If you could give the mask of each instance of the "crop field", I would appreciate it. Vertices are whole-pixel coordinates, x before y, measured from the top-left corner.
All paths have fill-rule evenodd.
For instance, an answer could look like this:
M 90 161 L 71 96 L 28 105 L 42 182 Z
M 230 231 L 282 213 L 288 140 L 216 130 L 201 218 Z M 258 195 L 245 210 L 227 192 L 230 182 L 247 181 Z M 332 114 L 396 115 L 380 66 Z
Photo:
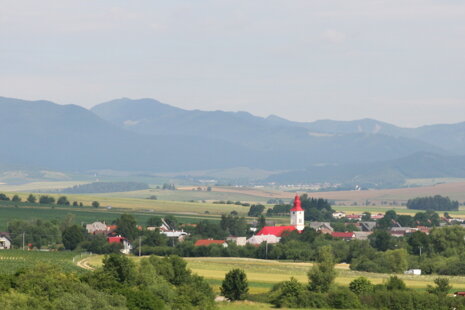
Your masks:
M 226 273 L 232 269 L 237 268 L 243 269 L 246 272 L 249 283 L 250 291 L 252 294 L 268 292 L 273 285 L 279 282 L 288 280 L 293 277 L 304 283 L 308 283 L 307 273 L 312 266 L 312 263 L 301 263 L 297 262 L 264 260 L 243 258 L 221 258 L 204 257 L 200 258 L 185 258 L 189 267 L 193 272 L 205 277 L 217 292 Z M 340 285 L 347 286 L 354 279 L 360 276 L 364 276 L 371 280 L 373 284 L 381 284 L 391 275 L 387 274 L 372 273 L 355 271 L 350 270 L 348 264 L 339 264 L 336 266 L 338 273 L 336 283 Z M 433 280 L 438 276 L 430 275 L 415 276 L 414 275 L 397 275 L 404 280 L 408 287 L 421 290 L 425 289 L 428 284 L 433 285 Z M 448 277 L 454 290 L 465 290 L 465 277 L 453 276 L 455 277 Z M 95 267 L 101 266 L 102 256 L 92 256 L 87 260 L 89 265 Z M 137 262 L 140 258 L 132 256 L 131 258 Z
M 106 223 L 110 223 L 122 214 L 129 213 L 134 216 L 138 224 L 145 224 L 148 218 L 152 216 L 165 216 L 169 213 L 157 212 L 136 212 L 132 210 L 120 209 L 115 209 L 109 210 L 101 208 L 95 209 L 90 207 L 84 208 L 69 207 L 31 206 L 24 206 L 16 207 L 10 205 L 6 206 L 2 203 L 0 206 L 0 231 L 5 231 L 7 227 L 8 222 L 18 219 L 23 220 L 31 220 L 35 219 L 50 220 L 56 219 L 60 221 L 70 214 L 75 215 L 75 223 L 90 223 L 96 221 L 105 221 Z M 182 223 L 195 223 L 203 219 L 218 221 L 220 217 L 209 215 L 188 215 L 176 214 L 176 218 Z
M 83 272 L 83 269 L 75 265 L 72 258 L 80 259 L 80 253 L 66 251 L 60 252 L 27 251 L 17 250 L 0 250 L 0 274 L 12 274 L 21 269 L 26 267 L 30 267 L 40 263 L 45 263 L 54 265 L 59 267 L 65 271 Z
M 381 201 L 393 201 L 404 202 L 412 198 L 426 196 L 432 196 L 436 195 L 449 196 L 451 199 L 463 202 L 465 201 L 465 182 L 453 182 L 451 183 L 440 184 L 418 187 L 413 187 L 394 189 L 372 190 L 350 191 L 315 192 L 309 195 L 313 197 L 322 198 L 338 201 L 347 202 L 359 202 L 359 204 L 368 200 L 380 204 Z

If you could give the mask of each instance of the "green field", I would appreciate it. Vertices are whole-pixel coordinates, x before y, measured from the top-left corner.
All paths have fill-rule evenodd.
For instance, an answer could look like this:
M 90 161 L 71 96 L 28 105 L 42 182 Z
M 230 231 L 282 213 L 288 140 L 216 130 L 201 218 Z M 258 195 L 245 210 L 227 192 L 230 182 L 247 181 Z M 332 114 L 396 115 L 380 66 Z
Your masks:
M 83 272 L 83 269 L 78 267 L 73 261 L 74 257 L 76 261 L 82 258 L 79 253 L 67 251 L 59 252 L 28 251 L 17 250 L 0 250 L 0 274 L 12 274 L 23 268 L 34 266 L 35 264 L 44 263 L 51 264 L 59 267 L 66 271 Z
M 217 293 L 226 273 L 235 268 L 243 269 L 246 272 L 249 284 L 251 294 L 263 293 L 269 291 L 273 285 L 279 282 L 289 280 L 291 276 L 304 283 L 308 282 L 307 273 L 313 264 L 309 263 L 298 263 L 286 261 L 277 261 L 256 259 L 240 258 L 222 258 L 205 257 L 201 258 L 185 258 L 189 267 L 193 272 L 205 277 Z M 336 283 L 340 285 L 347 286 L 354 279 L 361 276 L 367 277 L 375 284 L 381 284 L 391 275 L 387 274 L 372 273 L 355 271 L 350 270 L 348 264 L 339 264 L 336 266 L 338 273 Z M 415 276 L 402 274 L 397 276 L 403 279 L 408 287 L 415 289 L 424 290 L 428 284 L 433 285 L 433 281 L 438 276 L 430 275 Z M 453 288 L 452 290 L 465 290 L 465 277 L 459 276 L 448 277 Z M 102 256 L 92 256 L 86 260 L 90 266 L 97 267 L 101 266 Z M 132 256 L 131 258 L 137 262 L 140 258 Z

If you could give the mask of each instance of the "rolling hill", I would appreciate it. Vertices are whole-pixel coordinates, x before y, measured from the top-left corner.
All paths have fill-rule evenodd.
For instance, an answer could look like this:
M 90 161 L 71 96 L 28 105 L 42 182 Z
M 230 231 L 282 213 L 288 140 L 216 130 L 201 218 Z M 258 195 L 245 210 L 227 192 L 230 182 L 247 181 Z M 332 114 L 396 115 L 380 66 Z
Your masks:
M 266 118 L 258 117 L 246 112 L 237 112 L 186 110 L 171 106 L 152 99 L 134 100 L 123 98 L 100 104 L 90 110 L 74 105 L 60 105 L 47 101 L 29 101 L 0 97 L 0 140 L 3 144 L 0 150 L 0 168 L 49 169 L 72 172 L 107 169 L 125 171 L 169 172 L 245 167 L 270 171 L 289 171 L 270 177 L 269 181 L 305 180 L 314 182 L 335 181 L 343 183 L 366 179 L 370 184 L 397 185 L 408 176 L 420 174 L 424 177 L 453 176 L 462 175 L 462 170 L 453 168 L 461 165 L 464 159 L 458 155 L 465 154 L 464 131 L 465 124 L 427 126 L 413 129 L 403 128 L 369 119 L 345 122 L 326 120 L 308 123 L 292 122 L 276 116 Z

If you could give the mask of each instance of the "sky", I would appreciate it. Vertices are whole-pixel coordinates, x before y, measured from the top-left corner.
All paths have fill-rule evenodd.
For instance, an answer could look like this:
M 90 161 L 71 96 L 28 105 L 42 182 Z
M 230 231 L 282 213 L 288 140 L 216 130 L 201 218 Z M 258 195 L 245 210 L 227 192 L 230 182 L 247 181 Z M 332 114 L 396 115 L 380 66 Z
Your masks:
M 162 1 L 152 0 L 80 0 L 0 0 L 0 96 L 32 100 L 45 99 L 61 104 L 75 104 L 89 108 L 99 103 L 122 97 L 137 98 L 151 98 L 186 109 L 245 111 L 264 117 L 273 114 L 297 121 L 312 121 L 320 119 L 350 120 L 364 118 L 372 118 L 406 127 L 437 123 L 465 122 L 465 0 L 365 0 L 211 0 Z

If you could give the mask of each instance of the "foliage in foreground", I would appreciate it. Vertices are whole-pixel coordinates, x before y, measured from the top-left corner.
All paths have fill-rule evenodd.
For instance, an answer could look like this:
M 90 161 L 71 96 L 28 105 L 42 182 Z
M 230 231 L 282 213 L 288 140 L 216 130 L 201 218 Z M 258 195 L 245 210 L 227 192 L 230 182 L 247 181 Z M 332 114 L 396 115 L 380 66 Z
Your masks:
M 213 291 L 203 278 L 192 274 L 186 267 L 186 263 L 183 259 L 174 256 L 162 258 L 152 257 L 143 259 L 137 267 L 128 258 L 121 255 L 113 254 L 105 257 L 103 267 L 97 271 L 84 274 L 80 277 L 74 273 L 67 273 L 54 266 L 43 264 L 22 270 L 13 275 L 0 275 L 0 309 L 8 310 L 19 309 L 64 309 L 106 309 L 110 310 L 137 309 L 211 309 L 215 308 Z

